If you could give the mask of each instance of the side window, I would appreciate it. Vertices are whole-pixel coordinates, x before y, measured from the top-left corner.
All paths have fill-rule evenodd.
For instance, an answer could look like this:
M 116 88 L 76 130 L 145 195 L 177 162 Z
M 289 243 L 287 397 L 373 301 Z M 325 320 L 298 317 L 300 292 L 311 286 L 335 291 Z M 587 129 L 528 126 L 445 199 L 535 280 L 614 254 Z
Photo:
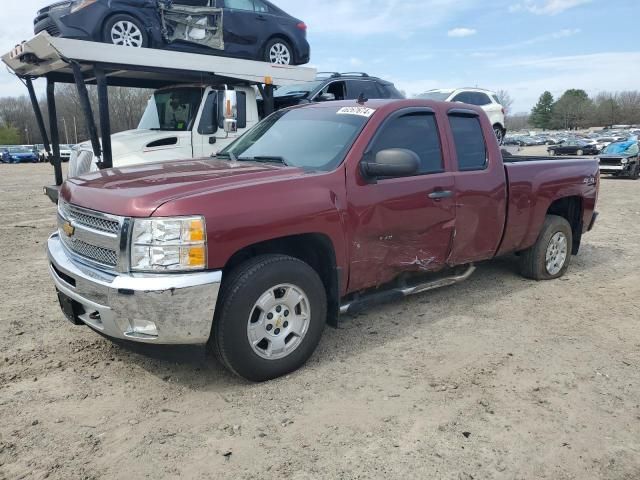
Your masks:
M 384 124 L 383 129 L 376 137 L 372 146 L 371 153 L 374 157 L 379 151 L 394 148 L 401 148 L 410 150 L 416 153 L 420 158 L 421 163 L 420 174 L 438 173 L 444 171 L 442 154 L 439 135 L 434 114 L 425 112 L 415 112 L 402 115 L 391 119 Z
M 211 135 L 217 132 L 218 128 L 218 124 L 217 120 L 218 110 L 217 106 L 218 102 L 218 97 L 217 92 L 213 91 L 209 93 L 209 94 L 204 105 L 201 118 L 198 127 L 198 133 L 202 135 Z
M 316 98 L 323 94 L 328 93 L 333 94 L 336 101 L 340 100 L 344 100 L 346 97 L 345 86 L 345 82 L 339 81 L 335 82 L 332 82 L 325 87 L 316 97 Z
M 178 5 L 190 6 L 195 7 L 208 7 L 209 5 L 209 0 L 175 0 L 174 3 Z
M 361 94 L 364 94 L 367 99 L 374 99 L 381 98 L 381 94 L 376 83 L 374 81 L 366 80 L 347 80 L 347 99 L 358 99 Z
M 225 7 L 229 9 L 240 10 L 250 11 L 254 11 L 254 5 L 253 0 L 225 0 Z
M 459 102 L 469 104 L 474 104 L 473 102 L 473 98 L 470 92 L 462 92 L 454 97 L 451 101 L 454 102 Z
M 474 93 L 475 98 L 475 102 L 474 105 L 483 106 L 484 106 L 488 105 L 492 103 L 491 100 L 487 94 L 481 93 Z
M 260 0 L 253 0 L 255 12 L 260 13 L 269 13 L 269 9 L 267 5 Z
M 486 145 L 479 118 L 474 116 L 449 115 L 449 120 L 454 139 L 458 162 L 458 170 L 463 171 L 482 170 L 487 167 L 487 158 Z

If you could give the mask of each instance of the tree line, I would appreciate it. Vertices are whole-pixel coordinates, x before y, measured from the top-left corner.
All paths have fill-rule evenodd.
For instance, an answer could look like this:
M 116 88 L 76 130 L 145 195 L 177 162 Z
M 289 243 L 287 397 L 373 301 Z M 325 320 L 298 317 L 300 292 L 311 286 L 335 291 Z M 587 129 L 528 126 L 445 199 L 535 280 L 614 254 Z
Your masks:
M 0 145 L 23 144 L 39 144 L 43 142 L 35 117 L 30 100 L 26 94 L 25 96 L 0 98 Z M 89 139 L 88 127 L 81 106 L 75 85 L 57 84 L 56 89 L 56 105 L 60 143 L 75 144 Z M 113 133 L 136 128 L 152 91 L 140 89 L 109 87 L 109 104 L 111 127 Z M 99 125 L 97 91 L 95 87 L 89 85 L 88 89 L 96 124 Z M 48 108 L 46 100 L 43 96 L 39 101 L 49 136 Z
M 594 127 L 611 127 L 615 125 L 635 125 L 640 124 L 640 91 L 602 92 L 591 98 L 583 89 L 568 89 L 557 100 L 548 90 L 543 93 L 534 107 L 528 119 L 528 123 L 535 127 L 543 129 L 554 129 L 573 130 Z

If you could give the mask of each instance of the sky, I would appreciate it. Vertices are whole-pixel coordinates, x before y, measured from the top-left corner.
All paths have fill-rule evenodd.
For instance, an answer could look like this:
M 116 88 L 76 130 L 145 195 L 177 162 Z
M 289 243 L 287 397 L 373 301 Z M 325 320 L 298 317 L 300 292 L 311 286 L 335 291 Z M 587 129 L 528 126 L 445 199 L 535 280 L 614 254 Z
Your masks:
M 640 46 L 638 32 L 640 16 L 640 0 L 325 0 L 321 2 L 294 0 L 272 0 L 276 5 L 307 23 L 312 53 L 311 65 L 322 71 L 362 71 L 392 81 L 409 95 L 415 95 L 432 88 L 480 87 L 495 90 L 507 90 L 514 101 L 511 113 L 529 111 L 543 91 L 550 90 L 556 97 L 569 88 L 581 88 L 594 95 L 601 91 L 640 90 Z M 18 2 L 4 0 L 0 16 L 4 20 L 0 32 L 0 52 L 6 52 L 17 43 L 32 36 L 32 22 L 35 11 L 53 0 L 22 0 Z M 24 87 L 4 69 L 0 67 L 0 97 L 24 94 Z

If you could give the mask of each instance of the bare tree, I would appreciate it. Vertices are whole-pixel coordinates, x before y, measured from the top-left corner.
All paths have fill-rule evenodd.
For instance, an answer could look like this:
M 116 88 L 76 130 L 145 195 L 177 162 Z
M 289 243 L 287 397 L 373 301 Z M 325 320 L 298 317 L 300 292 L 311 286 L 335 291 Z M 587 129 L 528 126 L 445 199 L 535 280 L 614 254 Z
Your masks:
M 498 100 L 505 110 L 505 115 L 510 115 L 511 111 L 511 108 L 513 104 L 513 100 L 508 91 L 501 89 L 496 92 L 496 96 Z

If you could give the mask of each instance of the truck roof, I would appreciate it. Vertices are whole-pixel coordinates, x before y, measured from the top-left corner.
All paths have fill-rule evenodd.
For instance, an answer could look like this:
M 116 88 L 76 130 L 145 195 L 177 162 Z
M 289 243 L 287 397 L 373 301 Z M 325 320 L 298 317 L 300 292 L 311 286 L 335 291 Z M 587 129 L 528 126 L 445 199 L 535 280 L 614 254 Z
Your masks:
M 56 82 L 73 83 L 74 79 L 71 64 L 76 61 L 84 71 L 90 71 L 92 65 L 103 65 L 109 69 L 109 85 L 143 88 L 158 88 L 170 85 L 189 83 L 223 84 L 227 83 L 252 85 L 272 83 L 275 87 L 314 81 L 317 73 L 315 69 L 306 67 L 277 65 L 264 62 L 216 56 L 155 49 L 144 49 L 53 37 L 44 31 L 24 42 L 2 56 L 3 62 L 20 77 L 50 77 Z

